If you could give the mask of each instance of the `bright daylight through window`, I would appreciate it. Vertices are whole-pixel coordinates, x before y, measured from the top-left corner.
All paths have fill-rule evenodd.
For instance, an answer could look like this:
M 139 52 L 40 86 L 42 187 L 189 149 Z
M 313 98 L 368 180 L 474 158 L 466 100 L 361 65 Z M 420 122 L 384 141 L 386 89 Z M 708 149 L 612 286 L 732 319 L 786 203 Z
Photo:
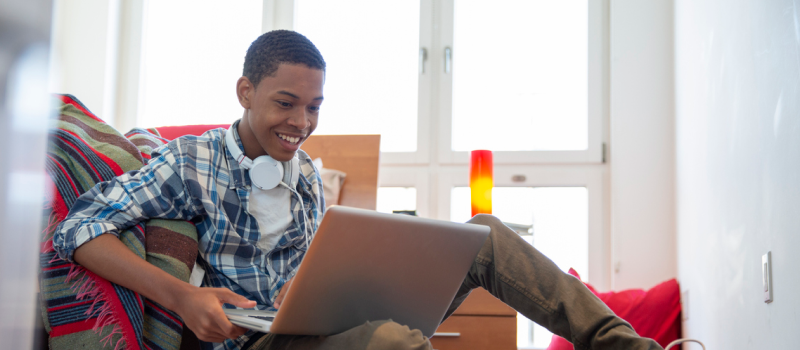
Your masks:
M 325 89 L 325 100 L 316 134 L 381 134 L 381 152 L 414 152 L 417 145 L 417 54 L 419 42 L 419 1 L 355 1 L 295 0 L 295 30 L 307 36 L 324 55 L 327 65 Z
M 453 151 L 467 151 L 475 149 L 489 149 L 495 151 L 578 150 L 586 149 L 588 145 L 587 91 L 588 29 L 586 1 L 494 1 L 490 7 L 485 2 L 456 0 L 454 10 L 452 144 Z
M 251 42 L 261 34 L 262 0 L 247 0 L 224 2 L 171 0 L 167 1 L 147 1 L 144 14 L 142 50 L 142 62 L 139 99 L 139 118 L 136 124 L 143 127 L 154 127 L 168 125 L 219 124 L 231 123 L 242 116 L 242 108 L 237 101 L 235 89 L 236 82 L 241 76 L 245 53 Z
M 380 187 L 378 190 L 378 194 L 377 211 L 387 213 L 391 213 L 398 210 L 405 211 L 416 211 L 416 200 L 417 194 L 415 188 L 401 187 Z

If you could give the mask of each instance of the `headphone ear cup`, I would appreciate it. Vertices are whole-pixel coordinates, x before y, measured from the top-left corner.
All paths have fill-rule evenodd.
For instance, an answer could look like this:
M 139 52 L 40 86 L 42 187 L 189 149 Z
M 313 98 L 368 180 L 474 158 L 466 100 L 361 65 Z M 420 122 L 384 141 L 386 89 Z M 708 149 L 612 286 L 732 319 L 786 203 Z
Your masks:
M 263 190 L 269 190 L 278 186 L 283 178 L 283 167 L 281 163 L 268 156 L 260 156 L 253 161 L 253 165 L 249 171 L 251 182 L 257 187 Z

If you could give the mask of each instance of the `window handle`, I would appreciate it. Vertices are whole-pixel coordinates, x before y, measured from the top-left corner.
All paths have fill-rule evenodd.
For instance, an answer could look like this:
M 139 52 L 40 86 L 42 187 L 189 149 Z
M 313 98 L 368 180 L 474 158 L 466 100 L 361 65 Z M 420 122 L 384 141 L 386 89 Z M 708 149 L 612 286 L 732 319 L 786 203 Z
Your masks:
M 427 59 L 427 49 L 423 47 L 419 49 L 419 60 L 418 64 L 419 70 L 419 74 L 421 75 L 425 73 L 425 62 Z
M 449 47 L 445 47 L 444 52 L 444 69 L 445 73 L 450 73 L 452 69 L 452 49 Z
M 436 337 L 460 337 L 460 332 L 435 332 L 433 336 Z

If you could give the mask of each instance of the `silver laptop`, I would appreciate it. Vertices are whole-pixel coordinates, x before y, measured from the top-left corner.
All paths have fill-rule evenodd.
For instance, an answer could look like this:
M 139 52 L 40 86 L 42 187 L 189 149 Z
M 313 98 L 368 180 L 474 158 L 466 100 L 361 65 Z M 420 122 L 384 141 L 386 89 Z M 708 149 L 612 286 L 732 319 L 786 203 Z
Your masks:
M 226 313 L 233 324 L 256 330 L 281 334 L 316 335 L 330 335 L 342 332 L 370 321 L 391 319 L 397 323 L 421 330 L 428 337 L 433 335 L 490 231 L 488 226 L 464 224 L 344 207 L 335 206 L 328 209 L 278 312 L 227 309 Z

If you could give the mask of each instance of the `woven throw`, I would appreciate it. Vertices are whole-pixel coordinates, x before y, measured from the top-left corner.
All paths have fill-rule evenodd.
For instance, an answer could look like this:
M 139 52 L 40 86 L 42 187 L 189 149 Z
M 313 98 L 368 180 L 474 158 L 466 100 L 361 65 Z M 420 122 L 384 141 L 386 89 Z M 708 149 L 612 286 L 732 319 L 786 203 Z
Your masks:
M 72 95 L 55 95 L 58 120 L 49 133 L 46 168 L 52 186 L 45 201 L 43 217 L 46 224 L 40 254 L 40 284 L 43 318 L 49 335 L 51 349 L 180 349 L 182 322 L 178 315 L 130 290 L 110 282 L 78 265 L 59 259 L 52 246 L 52 238 L 56 225 L 63 220 L 78 197 L 99 182 L 106 181 L 125 172 L 139 169 L 149 160 L 151 151 L 167 142 L 155 130 L 135 129 L 124 136 L 97 117 Z M 197 237 L 195 228 L 190 222 L 153 219 L 122 232 L 119 239 L 141 258 L 184 281 L 188 281 L 197 253 Z

